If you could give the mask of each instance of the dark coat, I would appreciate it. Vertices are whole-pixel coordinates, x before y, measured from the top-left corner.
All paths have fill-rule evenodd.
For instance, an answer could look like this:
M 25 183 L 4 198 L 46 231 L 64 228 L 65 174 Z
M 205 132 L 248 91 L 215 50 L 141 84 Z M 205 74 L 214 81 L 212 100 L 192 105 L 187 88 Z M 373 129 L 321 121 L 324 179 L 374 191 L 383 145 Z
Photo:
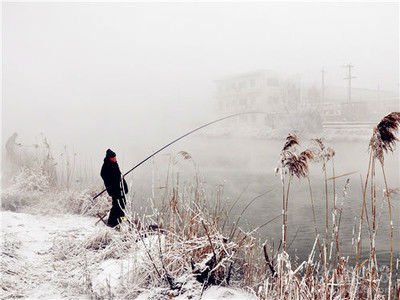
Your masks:
M 121 185 L 121 172 L 117 162 L 113 162 L 108 159 L 110 158 L 105 158 L 100 174 L 104 182 L 107 192 L 111 197 L 115 198 L 119 198 L 123 196 Z M 124 178 L 123 181 L 125 194 L 128 193 L 128 187 Z

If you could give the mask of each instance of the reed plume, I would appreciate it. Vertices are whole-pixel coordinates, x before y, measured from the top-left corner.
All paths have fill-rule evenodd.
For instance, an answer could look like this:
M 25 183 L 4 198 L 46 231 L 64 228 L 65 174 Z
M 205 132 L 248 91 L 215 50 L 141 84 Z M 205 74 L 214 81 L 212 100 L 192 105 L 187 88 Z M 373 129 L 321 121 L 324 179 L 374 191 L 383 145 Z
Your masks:
M 315 160 L 324 162 L 323 163 L 323 169 L 325 169 L 325 164 L 335 156 L 335 152 L 333 148 L 329 147 L 326 147 L 321 138 L 316 138 L 311 140 L 316 143 L 317 147 L 317 148 L 312 151 L 315 153 Z
M 314 160 L 315 156 L 312 150 L 307 149 L 297 155 L 296 153 L 289 151 L 283 151 L 281 159 L 281 167 L 291 176 L 296 176 L 298 179 L 307 177 L 309 173 L 308 162 Z
M 370 149 L 373 153 L 376 158 L 383 164 L 384 162 L 384 152 L 393 152 L 395 148 L 395 145 L 398 140 L 396 134 L 400 126 L 400 112 L 392 112 L 383 118 L 374 129 L 369 145 Z
M 286 141 L 282 150 L 282 152 L 286 151 L 290 149 L 296 145 L 299 145 L 299 141 L 297 136 L 296 133 L 289 133 L 287 137 L 286 136 Z
M 185 159 L 188 160 L 186 159 L 190 159 L 192 158 L 191 154 L 185 151 L 181 151 L 177 154 L 180 155 Z

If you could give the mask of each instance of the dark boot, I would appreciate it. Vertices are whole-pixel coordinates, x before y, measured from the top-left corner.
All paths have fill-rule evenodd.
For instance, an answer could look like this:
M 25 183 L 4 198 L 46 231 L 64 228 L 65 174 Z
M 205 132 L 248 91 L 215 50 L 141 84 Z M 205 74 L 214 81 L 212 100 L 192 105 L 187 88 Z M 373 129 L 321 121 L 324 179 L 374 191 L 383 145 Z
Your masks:
M 122 221 L 122 217 L 126 216 L 125 215 L 123 210 L 125 207 L 125 200 L 122 198 L 113 198 L 112 205 L 112 207 L 110 211 L 108 220 L 107 222 L 108 226 L 113 227 L 117 226 Z

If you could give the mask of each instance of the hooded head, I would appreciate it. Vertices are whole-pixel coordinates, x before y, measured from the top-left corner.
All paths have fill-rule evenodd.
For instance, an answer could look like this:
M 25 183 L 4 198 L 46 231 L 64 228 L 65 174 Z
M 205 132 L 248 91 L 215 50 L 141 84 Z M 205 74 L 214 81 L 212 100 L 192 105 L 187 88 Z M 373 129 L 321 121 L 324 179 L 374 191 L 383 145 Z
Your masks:
M 111 149 L 107 149 L 106 154 L 106 159 L 110 160 L 111 161 L 116 162 L 116 156 L 115 151 L 114 153 Z

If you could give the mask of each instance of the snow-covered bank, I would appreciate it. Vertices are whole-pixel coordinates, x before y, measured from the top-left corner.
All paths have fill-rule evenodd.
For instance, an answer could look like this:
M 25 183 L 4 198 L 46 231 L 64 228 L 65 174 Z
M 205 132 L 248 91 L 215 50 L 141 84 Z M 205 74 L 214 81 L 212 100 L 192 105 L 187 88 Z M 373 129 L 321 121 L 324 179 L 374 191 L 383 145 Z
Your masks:
M 1 229 L 2 250 L 1 257 L 1 274 L 2 298 L 15 297 L 38 298 L 42 299 L 46 298 L 51 299 L 63 297 L 63 292 L 59 285 L 59 277 L 50 253 L 53 245 L 53 238 L 56 236 L 61 236 L 73 233 L 77 235 L 82 235 L 89 234 L 95 229 L 94 225 L 95 219 L 90 217 L 86 217 L 73 215 L 61 215 L 55 216 L 33 215 L 22 213 L 17 213 L 6 211 L 1 211 Z
M 67 298 L 72 299 L 111 298 L 121 294 L 121 289 L 127 289 L 128 284 L 137 281 L 144 280 L 144 278 L 130 278 L 144 268 L 150 268 L 148 259 L 141 243 L 135 243 L 124 249 L 123 253 L 114 246 L 124 244 L 123 233 L 107 228 L 101 224 L 95 226 L 96 218 L 74 215 L 35 215 L 5 211 L 1 211 L 1 239 L 2 243 L 1 260 L 1 299 L 19 298 L 40 299 L 56 299 Z M 185 282 L 185 293 L 173 295 L 168 289 L 158 288 L 153 288 L 145 290 L 134 290 L 129 298 L 148 299 L 168 299 L 172 296 L 177 299 L 190 299 L 195 296 L 201 296 L 202 285 L 190 279 Z M 220 287 L 213 287 L 203 292 L 202 300 L 218 299 L 256 299 L 252 295 L 235 289 Z M 157 243 L 155 237 L 148 237 L 145 241 L 147 249 L 151 250 Z

